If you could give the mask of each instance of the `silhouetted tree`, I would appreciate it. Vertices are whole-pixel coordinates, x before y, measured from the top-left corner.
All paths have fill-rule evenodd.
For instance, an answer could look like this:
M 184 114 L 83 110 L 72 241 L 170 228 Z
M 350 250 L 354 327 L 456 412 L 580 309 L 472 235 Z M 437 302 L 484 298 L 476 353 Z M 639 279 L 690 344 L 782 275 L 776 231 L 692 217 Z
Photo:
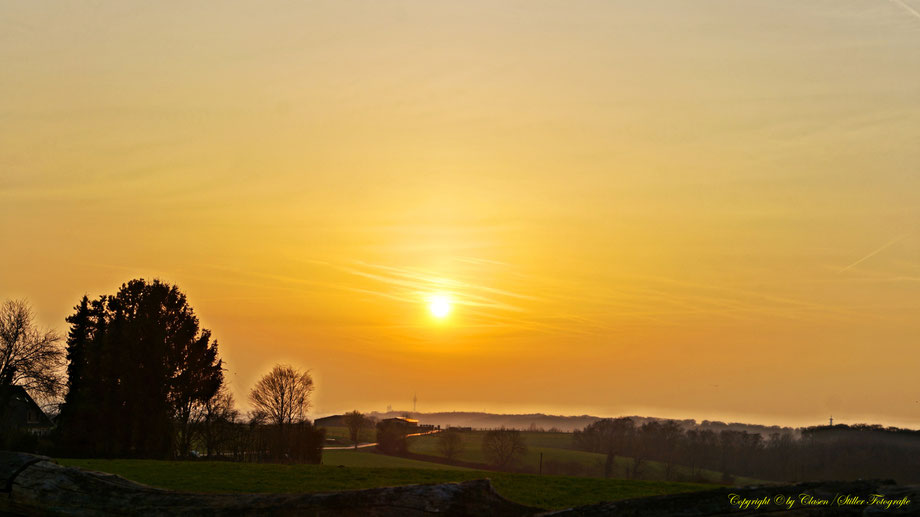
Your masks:
M 101 302 L 91 302 L 85 294 L 79 304 L 74 307 L 75 313 L 65 319 L 70 325 L 67 341 L 67 390 L 64 403 L 59 416 L 60 425 L 58 429 L 59 447 L 68 452 L 93 455 L 97 452 L 91 430 L 102 431 L 106 428 L 98 424 L 103 413 L 102 400 L 108 393 L 103 390 L 103 376 L 97 351 L 101 341 L 96 334 L 103 332 L 101 309 Z M 111 433 L 94 436 L 98 440 L 111 440 Z M 93 368 L 88 366 L 92 362 Z
M 103 296 L 91 303 L 85 296 L 67 321 L 72 325 L 68 337 L 68 393 L 61 411 L 60 433 L 61 443 L 69 453 L 125 456 L 168 457 L 178 448 L 181 455 L 187 453 L 189 444 L 189 420 L 194 403 L 211 398 L 221 385 L 223 377 L 216 342 L 212 342 L 210 332 L 199 328 L 198 320 L 183 293 L 175 286 L 155 280 L 151 283 L 137 279 L 124 284 L 114 296 Z
M 38 329 L 31 307 L 25 300 L 6 300 L 0 307 L 0 390 L 16 385 L 23 387 L 33 398 L 49 399 L 58 395 L 63 387 L 61 371 L 64 364 L 65 353 L 61 345 L 61 338 L 55 331 Z
M 399 422 L 391 420 L 382 420 L 376 424 L 376 429 L 377 449 L 387 454 L 404 454 L 408 452 L 407 441 L 406 443 L 407 426 Z
M 573 435 L 573 440 L 576 447 L 589 452 L 598 452 L 606 455 L 604 470 L 604 477 L 611 477 L 615 468 L 615 458 L 619 455 L 624 455 L 625 451 L 633 445 L 633 436 L 635 432 L 635 424 L 632 418 L 606 419 L 599 420 L 587 426 L 582 430 L 576 430 Z
M 234 400 L 232 395 L 224 384 L 209 400 L 196 403 L 193 412 L 193 418 L 195 425 L 199 430 L 199 435 L 204 447 L 206 456 L 220 455 L 231 448 L 230 443 L 233 438 L 233 428 L 236 424 L 239 416 L 239 411 L 234 408 Z
M 682 460 L 690 469 L 690 477 L 692 481 L 703 481 L 702 470 L 705 466 L 713 465 L 713 458 L 716 450 L 717 438 L 716 434 L 711 430 L 690 429 L 686 432 L 681 454 Z
M 737 464 L 742 442 L 741 431 L 725 430 L 721 430 L 718 435 L 720 450 L 720 460 L 719 469 L 723 474 L 723 481 L 727 481 L 734 478 L 731 472 L 735 470 L 733 465 Z
M 507 468 L 511 466 L 521 457 L 527 452 L 526 443 L 520 431 L 513 429 L 507 429 L 503 426 L 500 428 L 487 431 L 483 437 L 482 446 L 483 454 L 488 462 L 499 468 Z
M 358 447 L 360 430 L 367 424 L 367 418 L 361 413 L 355 410 L 344 415 L 343 419 L 346 426 L 348 428 L 350 437 L 356 450 Z
M 683 442 L 684 437 L 684 433 L 683 429 L 678 422 L 671 420 L 662 422 L 660 429 L 660 433 L 657 437 L 656 443 L 654 449 L 657 453 L 657 459 L 665 464 L 665 476 L 666 480 L 671 480 L 673 475 L 673 467 L 678 461 L 680 448 Z
M 448 429 L 438 434 L 438 448 L 447 460 L 454 460 L 462 451 L 464 447 L 464 443 L 463 438 L 460 432 L 452 429 Z
M 683 431 L 678 422 L 671 420 L 665 420 L 661 421 L 651 420 L 642 425 L 637 431 L 632 444 L 629 449 L 633 459 L 629 477 L 636 478 L 640 476 L 643 461 L 647 459 L 661 461 L 665 467 L 665 478 L 670 480 L 673 474 L 673 467 L 677 457 L 678 448 L 683 436 Z
M 189 422 L 194 406 L 213 397 L 219 390 L 222 384 L 221 362 L 217 358 L 216 342 L 213 346 L 208 346 L 211 331 L 203 330 L 198 337 L 186 342 L 185 347 L 175 351 L 176 355 L 173 359 L 173 364 L 183 366 L 174 370 L 171 389 L 168 394 L 171 408 L 179 427 L 179 452 L 180 456 L 187 456 L 190 450 L 191 436 Z
M 263 413 L 269 421 L 282 428 L 286 425 L 303 422 L 306 418 L 306 413 L 310 406 L 309 398 L 314 388 L 312 377 L 307 371 L 300 371 L 289 365 L 276 365 L 271 371 L 260 379 L 250 392 L 250 399 L 256 411 Z

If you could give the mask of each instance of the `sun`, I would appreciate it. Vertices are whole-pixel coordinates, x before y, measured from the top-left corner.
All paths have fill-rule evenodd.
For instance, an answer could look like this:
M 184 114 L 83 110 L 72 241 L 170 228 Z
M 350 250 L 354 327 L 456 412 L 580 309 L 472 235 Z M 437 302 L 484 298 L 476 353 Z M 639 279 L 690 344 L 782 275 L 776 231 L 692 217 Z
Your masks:
M 451 312 L 451 302 L 448 296 L 441 294 L 433 295 L 429 298 L 429 310 L 433 316 L 439 319 L 445 318 Z

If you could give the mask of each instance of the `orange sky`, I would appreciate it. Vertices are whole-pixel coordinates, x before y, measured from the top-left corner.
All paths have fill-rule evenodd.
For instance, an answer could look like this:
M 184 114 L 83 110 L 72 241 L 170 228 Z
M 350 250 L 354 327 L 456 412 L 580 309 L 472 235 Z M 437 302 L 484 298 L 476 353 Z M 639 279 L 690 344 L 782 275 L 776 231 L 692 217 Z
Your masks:
M 310 369 L 317 380 L 314 415 L 353 409 L 409 408 L 416 392 L 419 409 L 651 415 L 798 425 L 866 421 L 920 427 L 919 343 L 920 324 L 920 1 L 655 0 L 639 2 L 356 2 L 169 3 L 3 4 L 0 13 L 0 298 L 28 297 L 44 324 L 66 332 L 64 319 L 80 296 L 110 293 L 133 276 L 176 282 L 219 342 L 237 400 L 277 361 Z M 456 302 L 445 320 L 431 318 L 424 301 L 440 291 Z

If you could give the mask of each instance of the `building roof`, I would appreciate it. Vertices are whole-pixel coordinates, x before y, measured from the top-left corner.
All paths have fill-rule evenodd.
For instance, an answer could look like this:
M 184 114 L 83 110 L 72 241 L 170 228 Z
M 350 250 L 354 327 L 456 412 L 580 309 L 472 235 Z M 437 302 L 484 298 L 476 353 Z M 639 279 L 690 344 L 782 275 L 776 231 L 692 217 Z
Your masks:
M 0 412 L 3 416 L 2 423 L 4 427 L 29 428 L 50 428 L 53 424 L 23 387 L 14 385 L 10 386 L 0 387 Z
M 331 426 L 335 427 L 344 426 L 344 421 L 343 419 L 344 415 L 332 415 L 326 417 L 318 418 L 313 421 L 314 426 Z
M 411 425 L 418 425 L 419 420 L 406 417 L 394 417 L 392 418 L 388 418 L 383 420 L 383 422 L 397 422 L 406 424 Z

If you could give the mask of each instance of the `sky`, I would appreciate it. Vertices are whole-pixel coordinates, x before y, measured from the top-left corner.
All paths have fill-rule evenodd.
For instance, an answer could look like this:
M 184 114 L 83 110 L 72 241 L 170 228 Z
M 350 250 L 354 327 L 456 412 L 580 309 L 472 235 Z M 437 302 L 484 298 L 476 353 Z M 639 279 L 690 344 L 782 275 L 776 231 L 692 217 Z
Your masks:
M 111 294 L 133 277 L 176 283 L 218 341 L 231 391 L 245 410 L 250 387 L 277 362 L 310 370 L 316 383 L 311 415 L 394 409 L 442 410 L 660 416 L 788 425 L 871 422 L 920 428 L 920 76 L 920 0 L 470 1 L 58 2 L 0 1 L 0 298 L 28 298 L 42 325 L 67 333 L 64 319 L 83 295 Z M 450 299 L 450 314 L 437 319 L 427 307 L 433 295 Z

